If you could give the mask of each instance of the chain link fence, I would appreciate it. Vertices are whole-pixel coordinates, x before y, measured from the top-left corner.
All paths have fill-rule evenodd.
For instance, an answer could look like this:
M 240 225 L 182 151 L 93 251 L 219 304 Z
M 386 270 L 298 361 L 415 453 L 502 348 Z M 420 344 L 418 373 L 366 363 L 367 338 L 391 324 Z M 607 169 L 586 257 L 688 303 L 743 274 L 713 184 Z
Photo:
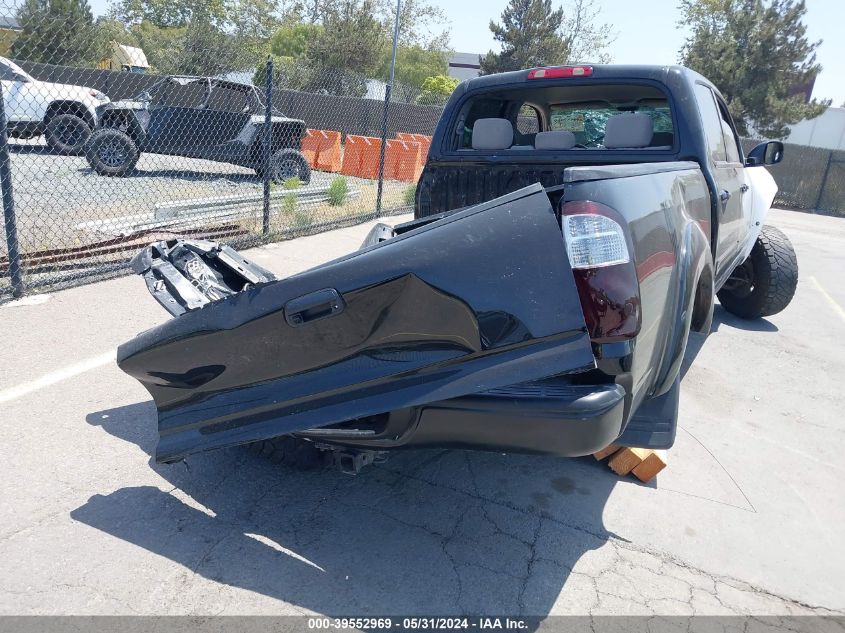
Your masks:
M 343 69 L 289 58 L 267 59 L 258 37 L 249 33 L 218 28 L 197 4 L 187 27 L 153 28 L 141 20 L 132 32 L 116 18 L 93 20 L 83 1 L 0 0 L 0 14 L 4 19 L 0 41 L 3 123 L 0 138 L 0 181 L 4 211 L 5 239 L 0 239 L 0 301 L 22 293 L 56 289 L 128 272 L 127 260 L 134 251 L 152 241 L 179 235 L 218 240 L 240 247 L 312 233 L 389 214 L 411 211 L 415 189 L 445 97 L 396 83 L 390 92 L 384 82 Z M 844 153 L 789 145 L 784 163 L 771 168 L 781 188 L 777 205 L 845 214 L 845 158 Z M 520 124 L 531 125 L 531 118 L 520 117 Z
M 200 26 L 196 15 L 188 28 L 166 30 L 173 40 L 144 51 L 108 37 L 128 30 L 114 19 L 95 22 L 57 3 L 0 1 L 0 13 L 7 28 L 0 53 L 4 124 L 0 148 L 0 182 L 3 190 L 5 239 L 0 239 L 0 301 L 22 293 L 51 290 L 125 273 L 130 254 L 151 241 L 181 235 L 220 240 L 238 248 L 312 233 L 411 210 L 415 188 L 445 98 L 394 82 L 389 104 L 385 82 L 339 68 L 288 58 L 268 59 L 251 37 Z
M 781 163 L 768 167 L 778 185 L 779 190 L 775 200 L 775 206 L 832 215 L 845 216 L 845 151 L 790 144 L 785 144 L 784 158 Z M 761 141 L 753 139 L 743 139 L 742 143 L 746 153 Z

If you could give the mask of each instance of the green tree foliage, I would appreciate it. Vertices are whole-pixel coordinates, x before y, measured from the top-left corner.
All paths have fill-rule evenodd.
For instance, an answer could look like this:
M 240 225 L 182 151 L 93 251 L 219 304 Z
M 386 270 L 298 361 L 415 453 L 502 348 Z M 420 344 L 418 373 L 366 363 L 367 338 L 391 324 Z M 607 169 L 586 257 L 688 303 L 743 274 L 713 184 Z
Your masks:
M 341 95 L 362 96 L 366 93 L 366 80 L 377 75 L 382 66 L 384 55 L 388 45 L 388 37 L 382 24 L 375 12 L 376 6 L 373 0 L 341 0 L 325 8 L 321 30 L 309 45 L 303 59 L 308 67 L 308 77 L 303 89 Z
M 482 75 L 541 66 L 557 65 L 576 62 L 592 62 L 605 63 L 611 60 L 606 50 L 616 37 L 609 24 L 597 22 L 601 11 L 592 0 L 572 0 L 568 4 L 553 10 L 551 0 L 511 0 L 501 15 L 502 24 L 491 21 L 489 27 L 494 37 L 501 45 L 501 52 L 489 51 L 481 60 Z
M 373 78 L 388 79 L 392 52 L 391 42 L 394 28 L 396 0 L 309 0 L 298 3 L 290 14 L 299 22 L 283 26 L 273 37 L 272 51 L 274 55 L 297 59 L 306 58 L 306 63 L 323 68 L 346 68 L 353 72 Z M 399 40 L 395 77 L 397 82 L 418 92 L 425 77 L 446 72 L 448 65 L 448 31 L 441 28 L 445 20 L 444 11 L 427 0 L 403 0 L 400 16 Z M 284 47 L 275 44 L 276 39 L 290 44 Z
M 116 16 L 128 25 L 146 21 L 161 28 L 172 27 L 186 27 L 191 21 L 205 21 L 221 26 L 226 22 L 228 15 L 225 0 L 121 0 L 116 7 Z
M 109 57 L 113 54 L 111 42 L 115 41 L 121 44 L 132 46 L 139 46 L 137 38 L 130 32 L 123 23 L 118 20 L 111 17 L 99 17 L 94 24 L 94 42 L 95 54 L 92 61 L 98 61 Z
M 441 74 L 442 75 L 431 76 L 425 79 L 422 84 L 423 90 L 440 93 L 448 96 L 453 92 L 460 82 L 457 78 Z
M 273 57 L 274 71 L 274 81 L 277 86 L 295 89 L 304 89 L 309 83 L 308 68 L 309 64 L 305 59 L 310 42 L 314 41 L 322 29 L 321 25 L 308 22 L 290 22 L 277 29 L 269 39 L 269 53 Z M 253 84 L 263 86 L 266 80 L 266 56 L 260 56 L 253 78 Z
M 600 14 L 600 8 L 593 4 L 592 0 L 573 0 L 565 8 L 561 34 L 567 48 L 566 63 L 590 62 L 597 63 L 608 63 L 612 60 L 608 51 L 609 47 L 615 40 L 617 34 L 609 23 L 599 22 Z
M 456 78 L 442 74 L 427 77 L 421 84 L 422 91 L 417 99 L 417 103 L 424 105 L 442 105 L 455 89 L 460 82 Z
M 128 26 L 129 31 L 146 53 L 149 63 L 155 72 L 170 74 L 177 73 L 181 74 L 214 75 L 253 66 L 257 55 L 266 55 L 266 40 L 272 31 L 272 18 L 264 14 L 273 5 L 267 0 L 123 0 L 115 7 L 114 17 Z
M 680 53 L 681 63 L 703 74 L 715 84 L 726 99 L 740 134 L 748 135 L 755 131 L 761 135 L 774 138 L 784 138 L 788 133 L 790 124 L 820 115 L 831 101 L 805 103 L 802 89 L 813 81 L 821 70 L 814 53 L 822 41 L 810 42 L 806 36 L 806 28 L 802 20 L 806 12 L 805 2 L 799 0 L 681 0 L 682 23 L 692 30 Z
M 323 20 L 323 28 L 308 49 L 307 56 L 313 62 L 328 69 L 345 69 L 372 77 L 379 71 L 388 42 L 388 38 L 382 23 L 375 14 L 375 0 L 340 0 L 327 8 Z
M 397 51 L 395 71 L 395 79 L 402 84 L 418 89 L 422 88 L 426 79 L 432 76 L 445 74 L 448 70 L 448 51 L 435 48 L 427 48 L 417 45 L 400 46 Z M 391 50 L 389 46 L 384 62 L 384 66 L 380 74 L 386 79 L 389 75 L 389 69 L 391 58 Z
M 442 8 L 432 5 L 430 0 L 402 0 L 399 20 L 399 36 L 398 40 L 400 47 L 418 47 L 428 50 L 439 50 L 443 51 L 448 49 L 449 29 L 443 29 L 442 25 L 447 23 L 447 17 Z M 396 13 L 396 0 L 380 0 L 379 13 L 391 38 L 394 30 Z
M 324 6 L 315 4 L 310 8 L 323 16 L 321 25 L 308 22 L 290 23 L 279 29 L 272 37 L 270 47 L 274 62 L 274 83 L 281 88 L 342 95 L 363 96 L 367 89 L 366 80 L 379 74 L 387 45 L 387 37 L 381 21 L 376 14 L 374 0 L 342 0 Z M 253 81 L 258 85 L 264 84 L 266 73 L 266 58 L 258 62 Z
M 322 26 L 314 23 L 301 22 L 285 24 L 275 31 L 269 41 L 271 53 L 276 56 L 296 58 L 307 53 L 309 43 L 317 39 L 321 33 Z
M 149 21 L 144 20 L 130 28 L 130 32 L 137 42 L 139 47 L 143 49 L 153 72 L 167 74 L 182 72 L 178 67 L 179 61 L 185 38 L 187 27 L 182 26 L 176 27 L 160 27 Z
M 266 56 L 269 51 L 272 36 L 278 31 L 282 21 L 276 9 L 277 4 L 276 0 L 236 0 L 229 5 L 228 18 L 232 25 L 231 29 L 233 36 L 233 46 L 239 52 L 239 57 L 251 60 Z
M 503 45 L 501 52 L 489 51 L 481 60 L 481 70 L 483 74 L 488 74 L 546 65 L 563 63 L 566 58 L 566 45 L 560 33 L 563 21 L 563 8 L 552 9 L 551 0 L 511 0 L 501 15 L 502 24 L 490 20 L 489 27 L 495 40 Z
M 89 65 L 96 62 L 97 48 L 92 11 L 87 0 L 25 0 L 18 10 L 17 18 L 22 30 L 12 45 L 10 55 L 15 58 L 28 61 L 75 66 Z

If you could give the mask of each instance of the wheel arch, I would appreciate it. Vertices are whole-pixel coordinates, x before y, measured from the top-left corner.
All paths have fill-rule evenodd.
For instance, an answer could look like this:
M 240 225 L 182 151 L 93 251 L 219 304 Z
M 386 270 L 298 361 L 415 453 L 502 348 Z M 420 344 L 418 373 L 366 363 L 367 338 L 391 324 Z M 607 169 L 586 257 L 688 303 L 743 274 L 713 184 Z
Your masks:
M 61 114 L 73 114 L 81 117 L 92 130 L 95 126 L 94 114 L 81 102 L 70 100 L 58 100 L 50 103 L 45 113 L 43 121 L 45 125 L 55 116 Z
M 713 268 L 712 263 L 708 263 L 699 274 L 693 297 L 692 314 L 690 325 L 691 330 L 697 332 L 707 334 L 711 330 L 714 309 L 715 305 L 715 292 Z
M 114 128 L 125 132 L 134 142 L 139 143 L 145 138 L 145 132 L 140 123 L 132 112 L 116 109 L 110 109 L 103 113 L 100 122 L 100 128 Z
M 662 395 L 670 389 L 679 373 L 685 352 L 689 331 L 708 333 L 712 323 L 715 295 L 713 288 L 714 272 L 713 260 L 708 239 L 698 223 L 691 221 L 684 226 L 678 252 L 674 287 L 678 290 L 672 301 L 671 328 L 667 336 L 663 354 L 651 397 Z

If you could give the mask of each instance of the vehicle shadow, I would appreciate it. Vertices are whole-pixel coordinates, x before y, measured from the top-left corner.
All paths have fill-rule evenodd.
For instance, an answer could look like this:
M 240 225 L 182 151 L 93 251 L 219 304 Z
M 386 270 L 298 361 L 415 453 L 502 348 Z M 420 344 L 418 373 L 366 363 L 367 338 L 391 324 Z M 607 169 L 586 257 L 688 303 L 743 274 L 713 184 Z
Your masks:
M 747 331 L 770 332 L 776 332 L 780 329 L 768 320 L 764 318 L 749 320 L 743 319 L 730 313 L 717 303 L 714 310 L 713 325 L 711 329 L 711 333 L 717 331 L 723 325 L 738 329 Z
M 72 158 L 81 156 L 81 154 L 74 155 L 63 153 L 53 149 L 45 144 L 16 143 L 11 139 L 8 144 L 10 153 L 14 154 L 29 155 L 45 155 L 67 157 Z
M 227 180 L 233 182 L 246 182 L 261 183 L 263 179 L 254 173 L 236 173 L 225 171 L 221 172 L 207 171 L 201 171 L 193 169 L 176 169 L 172 168 L 160 169 L 140 169 L 136 168 L 120 176 L 121 179 L 146 178 L 157 177 L 194 181 Z M 78 171 L 96 175 L 92 168 L 85 168 Z M 100 176 L 107 178 L 108 176 Z
M 572 459 L 441 450 L 409 451 L 395 454 L 384 464 L 371 467 L 354 478 L 329 469 L 305 471 L 274 465 L 243 446 L 190 457 L 180 464 L 150 466 L 174 487 L 170 492 L 151 486 L 128 487 L 94 497 L 71 513 L 71 518 L 173 561 L 211 581 L 255 592 L 258 603 L 266 596 L 326 615 L 406 614 L 502 614 L 545 615 L 565 608 L 584 609 L 565 598 L 571 570 L 583 556 L 602 547 L 611 535 L 602 524 L 603 508 L 618 478 L 591 457 Z M 89 414 L 86 421 L 152 454 L 156 440 L 154 404 L 145 402 Z M 207 610 L 226 610 L 225 593 L 206 588 L 215 601 Z M 231 609 L 248 611 L 243 592 Z M 575 592 L 586 577 L 574 576 Z
M 259 183 L 263 180 L 252 170 L 242 172 L 202 170 L 188 168 L 182 169 L 175 168 L 143 169 L 136 168 L 119 177 L 123 179 L 159 177 L 196 181 L 216 180 L 223 179 L 235 182 L 252 182 Z M 66 158 L 85 159 L 84 153 L 68 154 L 59 152 L 46 145 L 26 144 L 17 144 L 10 141 L 9 146 L 11 154 L 52 156 Z M 154 155 L 158 158 L 163 158 L 173 161 L 196 161 L 205 159 L 186 158 L 175 156 Z M 79 174 L 90 175 L 96 175 L 94 171 L 87 165 L 78 169 Z
M 744 320 L 728 312 L 718 304 L 716 304 L 710 334 L 714 334 L 723 326 L 749 331 L 770 332 L 778 332 L 778 327 L 766 319 Z M 680 371 L 680 376 L 682 380 L 686 375 L 693 362 L 700 352 L 707 339 L 706 335 L 698 333 L 691 332 L 688 338 L 686 350 Z

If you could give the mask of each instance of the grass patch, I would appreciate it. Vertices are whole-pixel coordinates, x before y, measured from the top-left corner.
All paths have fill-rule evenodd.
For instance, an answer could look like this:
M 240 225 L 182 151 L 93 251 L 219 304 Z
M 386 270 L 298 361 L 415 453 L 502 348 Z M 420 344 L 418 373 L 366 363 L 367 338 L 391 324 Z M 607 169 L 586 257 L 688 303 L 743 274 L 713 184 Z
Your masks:
M 404 190 L 403 199 L 406 206 L 412 206 L 415 204 L 416 184 L 408 187 Z
M 293 221 L 293 227 L 296 229 L 300 229 L 308 227 L 312 224 L 312 219 L 310 215 L 307 211 L 303 210 L 299 210 L 294 214 Z
M 297 196 L 291 194 L 283 196 L 281 205 L 283 213 L 288 216 L 294 214 L 297 208 Z
M 349 191 L 347 179 L 341 176 L 333 179 L 328 188 L 327 194 L 328 196 L 328 203 L 332 206 L 343 206 Z

